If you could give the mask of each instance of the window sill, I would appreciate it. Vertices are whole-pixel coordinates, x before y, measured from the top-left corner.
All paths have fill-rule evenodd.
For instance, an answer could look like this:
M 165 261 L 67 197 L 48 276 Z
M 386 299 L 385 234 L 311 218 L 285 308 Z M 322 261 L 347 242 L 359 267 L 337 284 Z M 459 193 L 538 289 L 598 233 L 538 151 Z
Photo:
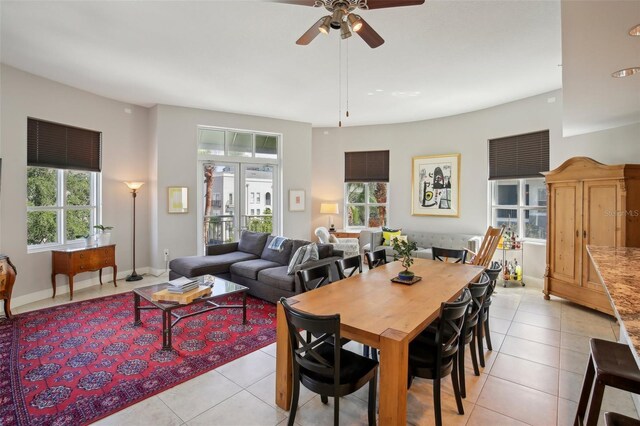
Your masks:
M 35 246 L 28 246 L 27 251 L 28 254 L 33 254 L 37 253 L 48 252 L 57 250 L 78 249 L 88 247 L 90 246 L 83 242 L 74 242 L 76 243 L 58 244 L 51 244 Z

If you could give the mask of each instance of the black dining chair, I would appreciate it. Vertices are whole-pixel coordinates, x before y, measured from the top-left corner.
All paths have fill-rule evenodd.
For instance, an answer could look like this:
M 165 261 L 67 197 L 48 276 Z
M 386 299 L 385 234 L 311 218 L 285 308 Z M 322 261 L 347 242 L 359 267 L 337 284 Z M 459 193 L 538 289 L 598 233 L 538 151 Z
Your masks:
M 306 292 L 307 291 L 313 290 L 322 286 L 330 283 L 330 265 L 322 265 L 307 269 L 300 270 L 296 273 L 299 280 Z
M 284 309 L 287 322 L 293 368 L 293 391 L 288 426 L 294 425 L 301 383 L 310 390 L 321 395 L 322 403 L 328 403 L 328 397 L 334 397 L 334 425 L 339 425 L 339 398 L 353 393 L 369 382 L 368 422 L 370 426 L 376 425 L 376 395 L 378 362 L 341 348 L 332 343 L 335 339 L 340 340 L 340 314 L 317 316 L 293 309 L 284 297 L 279 300 Z M 307 335 L 314 335 L 315 338 L 309 341 L 300 332 L 305 330 Z
M 437 260 L 445 262 L 456 263 L 466 263 L 467 249 L 449 249 L 436 247 L 432 247 L 432 256 L 433 260 Z
M 370 270 L 387 263 L 386 252 L 383 248 L 372 252 L 367 252 L 365 255 L 367 262 L 368 267 Z
M 362 274 L 362 260 L 359 255 L 337 260 L 335 261 L 338 272 L 339 279 L 344 279 L 353 276 L 357 272 Z
M 441 378 L 451 375 L 456 402 L 459 414 L 464 414 L 459 384 L 457 355 L 460 347 L 461 334 L 464 328 L 465 317 L 472 299 L 469 289 L 465 288 L 456 302 L 442 302 L 438 319 L 438 326 L 432 340 L 420 335 L 409 344 L 409 364 L 408 369 L 409 379 L 408 384 L 410 388 L 414 376 L 433 380 L 433 391 L 436 426 L 442 426 L 441 399 Z
M 480 313 L 478 321 L 478 331 L 476 341 L 478 348 L 478 354 L 480 366 L 485 368 L 484 349 L 484 341 L 486 338 L 487 348 L 492 351 L 492 345 L 490 333 L 490 317 L 489 312 L 491 304 L 491 299 L 496 287 L 497 280 L 502 270 L 501 265 L 497 262 L 492 262 L 489 268 L 485 269 L 485 273 L 489 278 L 490 282 L 484 302 L 482 311 Z

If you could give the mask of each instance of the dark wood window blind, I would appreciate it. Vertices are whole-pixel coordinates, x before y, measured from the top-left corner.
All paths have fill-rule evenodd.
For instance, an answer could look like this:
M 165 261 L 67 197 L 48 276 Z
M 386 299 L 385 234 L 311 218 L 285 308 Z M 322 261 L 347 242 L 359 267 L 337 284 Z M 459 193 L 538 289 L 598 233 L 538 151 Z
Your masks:
M 372 151 L 350 152 L 345 152 L 345 182 L 389 182 L 389 150 L 384 151 Z
M 489 140 L 489 180 L 525 178 L 542 177 L 540 173 L 549 170 L 549 130 L 525 134 L 494 139 Z
M 79 128 L 32 118 L 28 118 L 27 141 L 27 164 L 30 166 L 92 171 L 101 172 L 101 132 Z

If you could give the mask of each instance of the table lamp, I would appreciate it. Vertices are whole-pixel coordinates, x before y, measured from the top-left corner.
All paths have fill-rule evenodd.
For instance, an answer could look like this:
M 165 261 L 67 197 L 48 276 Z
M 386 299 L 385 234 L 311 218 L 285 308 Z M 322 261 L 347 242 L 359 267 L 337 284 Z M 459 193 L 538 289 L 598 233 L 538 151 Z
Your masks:
M 339 212 L 338 207 L 338 203 L 321 203 L 320 213 L 323 214 L 328 214 L 332 216 L 329 216 L 329 230 L 331 231 L 335 231 L 335 228 L 333 222 L 333 217 L 332 215 L 336 214 L 336 216 Z

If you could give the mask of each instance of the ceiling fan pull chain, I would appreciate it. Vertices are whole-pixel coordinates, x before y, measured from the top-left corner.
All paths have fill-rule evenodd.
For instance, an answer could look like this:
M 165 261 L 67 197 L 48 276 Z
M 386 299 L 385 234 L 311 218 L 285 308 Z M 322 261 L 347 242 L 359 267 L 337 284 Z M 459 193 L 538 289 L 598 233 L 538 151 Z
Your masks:
M 349 41 L 347 38 L 346 43 L 346 116 L 348 119 L 349 115 Z
M 342 80 L 341 76 L 342 68 L 341 62 L 342 64 L 342 45 L 340 41 L 340 39 L 338 39 L 339 48 L 338 52 L 339 52 L 338 72 L 339 88 L 339 94 L 338 98 L 339 108 L 339 127 L 342 127 L 341 114 L 341 106 L 342 84 Z

